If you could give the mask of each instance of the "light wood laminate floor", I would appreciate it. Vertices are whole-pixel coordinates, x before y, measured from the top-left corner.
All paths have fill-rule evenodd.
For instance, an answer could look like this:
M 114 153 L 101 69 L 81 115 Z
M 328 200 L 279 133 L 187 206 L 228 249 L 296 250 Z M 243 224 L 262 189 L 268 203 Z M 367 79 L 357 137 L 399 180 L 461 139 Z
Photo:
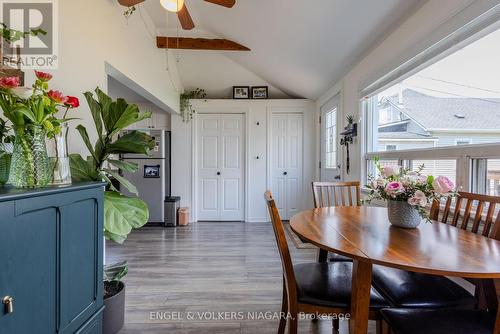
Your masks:
M 106 257 L 107 263 L 123 260 L 129 261 L 129 273 L 126 277 L 126 324 L 120 334 L 144 333 L 149 334 L 170 333 L 174 334 L 209 333 L 273 334 L 277 332 L 278 320 L 261 318 L 280 311 L 282 289 L 281 266 L 272 228 L 269 223 L 213 222 L 200 222 L 184 227 L 173 228 L 147 227 L 133 232 L 122 246 L 107 242 Z M 299 324 L 299 333 L 333 333 L 330 320 L 322 320 L 315 323 L 309 320 L 301 320 Z M 316 252 L 312 249 L 297 249 L 289 242 L 294 263 L 315 261 Z M 344 320 L 341 325 L 341 333 L 347 333 L 347 324 Z M 369 326 L 374 334 L 374 323 Z

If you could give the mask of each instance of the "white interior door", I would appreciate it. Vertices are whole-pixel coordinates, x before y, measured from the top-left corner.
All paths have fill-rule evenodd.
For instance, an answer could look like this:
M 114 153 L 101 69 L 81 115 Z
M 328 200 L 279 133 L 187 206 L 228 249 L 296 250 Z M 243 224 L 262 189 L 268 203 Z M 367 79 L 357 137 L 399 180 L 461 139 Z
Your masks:
M 303 173 L 303 127 L 302 114 L 273 113 L 271 123 L 271 188 L 282 219 L 286 220 L 300 211 L 302 195 Z
M 233 221 L 244 220 L 244 119 L 244 114 L 204 114 L 197 117 L 197 141 L 198 199 L 197 205 L 198 209 L 198 220 L 221 221 Z
M 338 123 L 340 96 L 336 95 L 321 107 L 321 115 L 320 122 L 321 120 L 320 143 L 321 156 L 320 167 L 320 181 L 335 181 L 341 179 L 340 170 L 340 166 L 338 144 L 339 138 Z

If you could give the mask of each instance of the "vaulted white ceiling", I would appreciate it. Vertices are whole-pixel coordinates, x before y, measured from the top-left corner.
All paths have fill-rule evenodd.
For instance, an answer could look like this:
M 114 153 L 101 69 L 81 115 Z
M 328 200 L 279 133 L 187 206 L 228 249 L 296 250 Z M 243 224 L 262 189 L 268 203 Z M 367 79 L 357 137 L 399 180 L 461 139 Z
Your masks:
M 199 0 L 185 0 L 196 26 L 194 30 L 188 32 L 179 29 L 179 36 L 216 37 L 233 40 L 250 48 L 247 52 L 179 51 L 179 73 L 186 88 L 198 87 L 207 89 L 212 98 L 228 94 L 229 86 L 245 84 L 252 85 L 267 84 L 271 86 L 271 94 L 280 97 L 287 96 L 316 99 L 346 74 L 350 68 L 372 47 L 379 41 L 407 15 L 426 0 L 239 0 L 231 10 Z M 147 0 L 143 5 L 160 31 L 176 35 L 177 19 L 174 13 L 167 15 L 159 4 L 159 0 Z

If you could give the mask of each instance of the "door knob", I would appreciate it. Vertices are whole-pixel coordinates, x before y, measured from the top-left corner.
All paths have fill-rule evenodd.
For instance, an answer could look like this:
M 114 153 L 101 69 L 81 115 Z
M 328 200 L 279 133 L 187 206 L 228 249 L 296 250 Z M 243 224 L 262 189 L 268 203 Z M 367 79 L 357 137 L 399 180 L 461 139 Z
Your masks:
M 14 312 L 13 301 L 13 297 L 9 296 L 5 296 L 2 300 L 3 305 L 4 303 L 5 311 L 8 315 L 9 314 Z
M 286 175 L 289 173 L 285 172 L 282 174 L 286 176 Z
M 217 175 L 221 175 L 221 172 L 217 172 Z

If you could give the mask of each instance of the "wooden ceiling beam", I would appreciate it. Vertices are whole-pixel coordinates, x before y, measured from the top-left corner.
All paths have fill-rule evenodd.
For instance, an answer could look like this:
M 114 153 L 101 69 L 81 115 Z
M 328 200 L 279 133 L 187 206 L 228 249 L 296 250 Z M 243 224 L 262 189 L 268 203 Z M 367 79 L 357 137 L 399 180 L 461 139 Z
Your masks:
M 206 0 L 204 1 L 208 2 L 222 6 L 229 8 L 231 8 L 235 5 L 236 1 L 234 0 Z
M 250 49 L 235 42 L 229 40 L 223 39 L 213 39 L 197 38 L 175 37 L 157 36 L 157 47 L 160 48 L 194 50 L 205 50 L 228 51 L 250 51 Z

